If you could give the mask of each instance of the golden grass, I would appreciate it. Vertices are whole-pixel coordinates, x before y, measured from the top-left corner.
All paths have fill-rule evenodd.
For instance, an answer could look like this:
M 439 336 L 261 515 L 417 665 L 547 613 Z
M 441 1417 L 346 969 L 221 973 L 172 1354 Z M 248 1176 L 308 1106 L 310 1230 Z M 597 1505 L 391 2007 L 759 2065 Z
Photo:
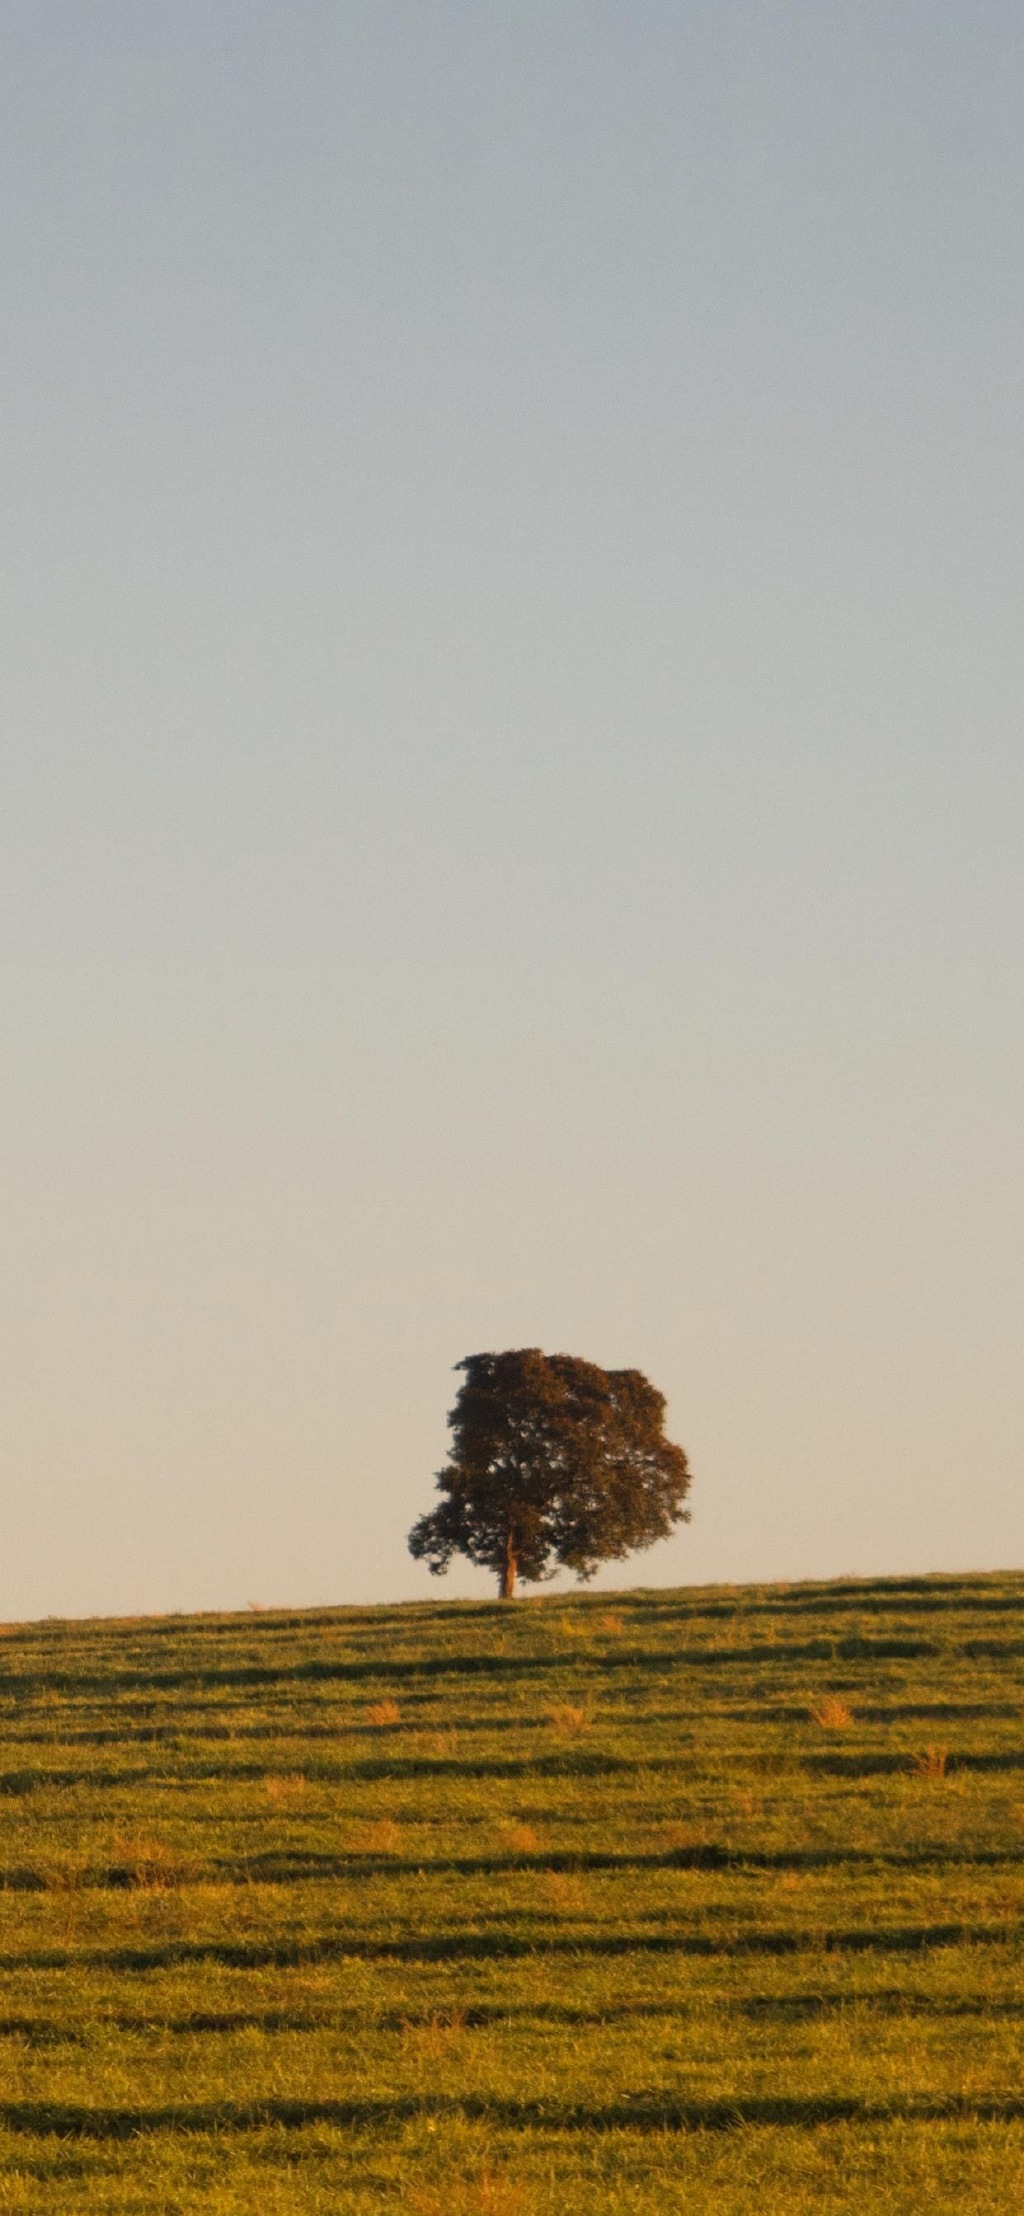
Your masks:
M 612 1613 L 608 1613 L 601 1616 L 599 1620 L 599 1629 L 609 1636 L 616 1636 L 622 1633 L 625 1628 L 624 1619 L 619 1615 Z
M 3 1651 L 8 1714 L 0 1786 L 6 2100 L 15 2128 L 0 2136 L 2 2216 L 337 2216 L 514 2216 L 905 2216 L 1006 2216 L 1022 2203 L 1019 2024 L 1024 1827 L 1018 1578 L 918 1592 L 927 1638 L 908 1638 L 903 1585 L 866 1602 L 799 1590 L 765 1651 L 704 1590 L 610 1603 L 628 1627 L 622 1640 L 597 1630 L 605 1603 L 371 1612 L 177 1624 L 31 1627 Z M 363 1719 L 391 1680 L 403 1685 L 400 1728 L 372 1731 Z M 824 1730 L 807 1713 L 841 1689 L 853 1727 Z M 585 1737 L 558 1737 L 548 1713 L 565 1706 L 592 1721 Z M 586 1617 L 589 1639 L 548 1637 L 549 1612 Z

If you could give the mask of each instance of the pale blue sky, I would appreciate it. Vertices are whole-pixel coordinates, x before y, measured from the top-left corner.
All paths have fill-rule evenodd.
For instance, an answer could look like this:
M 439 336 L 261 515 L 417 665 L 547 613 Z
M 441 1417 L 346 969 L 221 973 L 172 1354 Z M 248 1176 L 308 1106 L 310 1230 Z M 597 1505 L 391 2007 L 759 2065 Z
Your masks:
M 1024 1559 L 1021 1471 L 1024 554 L 1024 20 L 1010 0 L 476 5 L 302 0 L 8 0 L 0 16 L 0 271 L 4 390 L 0 870 L 5 1258 L 0 1321 L 6 1514 L 0 1612 L 14 1615 L 477 1591 L 468 1569 L 437 1585 L 404 1554 L 405 1530 L 429 1499 L 462 1353 L 531 1342 L 650 1373 L 695 1467 L 693 1527 L 610 1583 L 1018 1564 Z

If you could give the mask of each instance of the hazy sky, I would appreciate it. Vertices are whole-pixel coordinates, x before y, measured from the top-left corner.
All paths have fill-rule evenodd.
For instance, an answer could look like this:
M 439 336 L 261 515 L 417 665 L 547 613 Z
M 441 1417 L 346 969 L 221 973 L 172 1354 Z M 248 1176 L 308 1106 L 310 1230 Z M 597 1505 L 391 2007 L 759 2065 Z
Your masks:
M 734 1579 L 1021 1563 L 1024 628 L 1024 25 L 1018 0 L 525 0 L 508 8 L 448 0 L 6 0 L 0 15 L 0 309 L 3 329 L 2 924 L 4 1504 L 0 1612 L 8 1616 L 390 1597 L 486 1589 L 467 1568 L 439 1586 L 405 1554 L 405 1531 L 431 1497 L 461 1354 L 529 1343 L 648 1371 L 695 1468 L 691 1529 L 605 1582 Z

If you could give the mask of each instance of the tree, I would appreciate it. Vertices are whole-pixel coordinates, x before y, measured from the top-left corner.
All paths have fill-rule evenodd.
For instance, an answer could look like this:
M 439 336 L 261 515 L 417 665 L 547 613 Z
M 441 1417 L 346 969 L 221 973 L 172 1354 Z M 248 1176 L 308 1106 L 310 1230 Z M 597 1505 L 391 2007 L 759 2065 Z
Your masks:
M 466 1375 L 448 1420 L 452 1436 L 451 1459 L 436 1479 L 442 1502 L 416 1522 L 408 1541 L 411 1553 L 441 1575 L 456 1552 L 497 1573 L 501 1598 L 512 1598 L 518 1577 L 538 1582 L 565 1565 L 586 1582 L 602 1561 L 621 1558 L 670 1534 L 673 1524 L 690 1519 L 682 1504 L 691 1484 L 686 1455 L 663 1435 L 665 1399 L 638 1370 L 606 1371 L 580 1358 L 528 1349 L 470 1355 L 456 1366 Z

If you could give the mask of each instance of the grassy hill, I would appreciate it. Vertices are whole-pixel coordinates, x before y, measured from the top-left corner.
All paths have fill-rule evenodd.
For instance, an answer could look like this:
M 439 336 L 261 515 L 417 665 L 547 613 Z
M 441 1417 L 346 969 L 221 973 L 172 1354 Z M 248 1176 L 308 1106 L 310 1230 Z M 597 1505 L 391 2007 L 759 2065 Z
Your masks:
M 586 1596 L 491 1604 L 40 1625 L 9 1630 L 0 1645 L 5 1744 L 0 1752 L 0 2211 L 269 2212 L 403 2209 L 420 2216 L 582 2216 L 582 2212 L 1006 2211 L 1024 2200 L 1024 1689 L 1024 1578 L 1001 1576 Z

